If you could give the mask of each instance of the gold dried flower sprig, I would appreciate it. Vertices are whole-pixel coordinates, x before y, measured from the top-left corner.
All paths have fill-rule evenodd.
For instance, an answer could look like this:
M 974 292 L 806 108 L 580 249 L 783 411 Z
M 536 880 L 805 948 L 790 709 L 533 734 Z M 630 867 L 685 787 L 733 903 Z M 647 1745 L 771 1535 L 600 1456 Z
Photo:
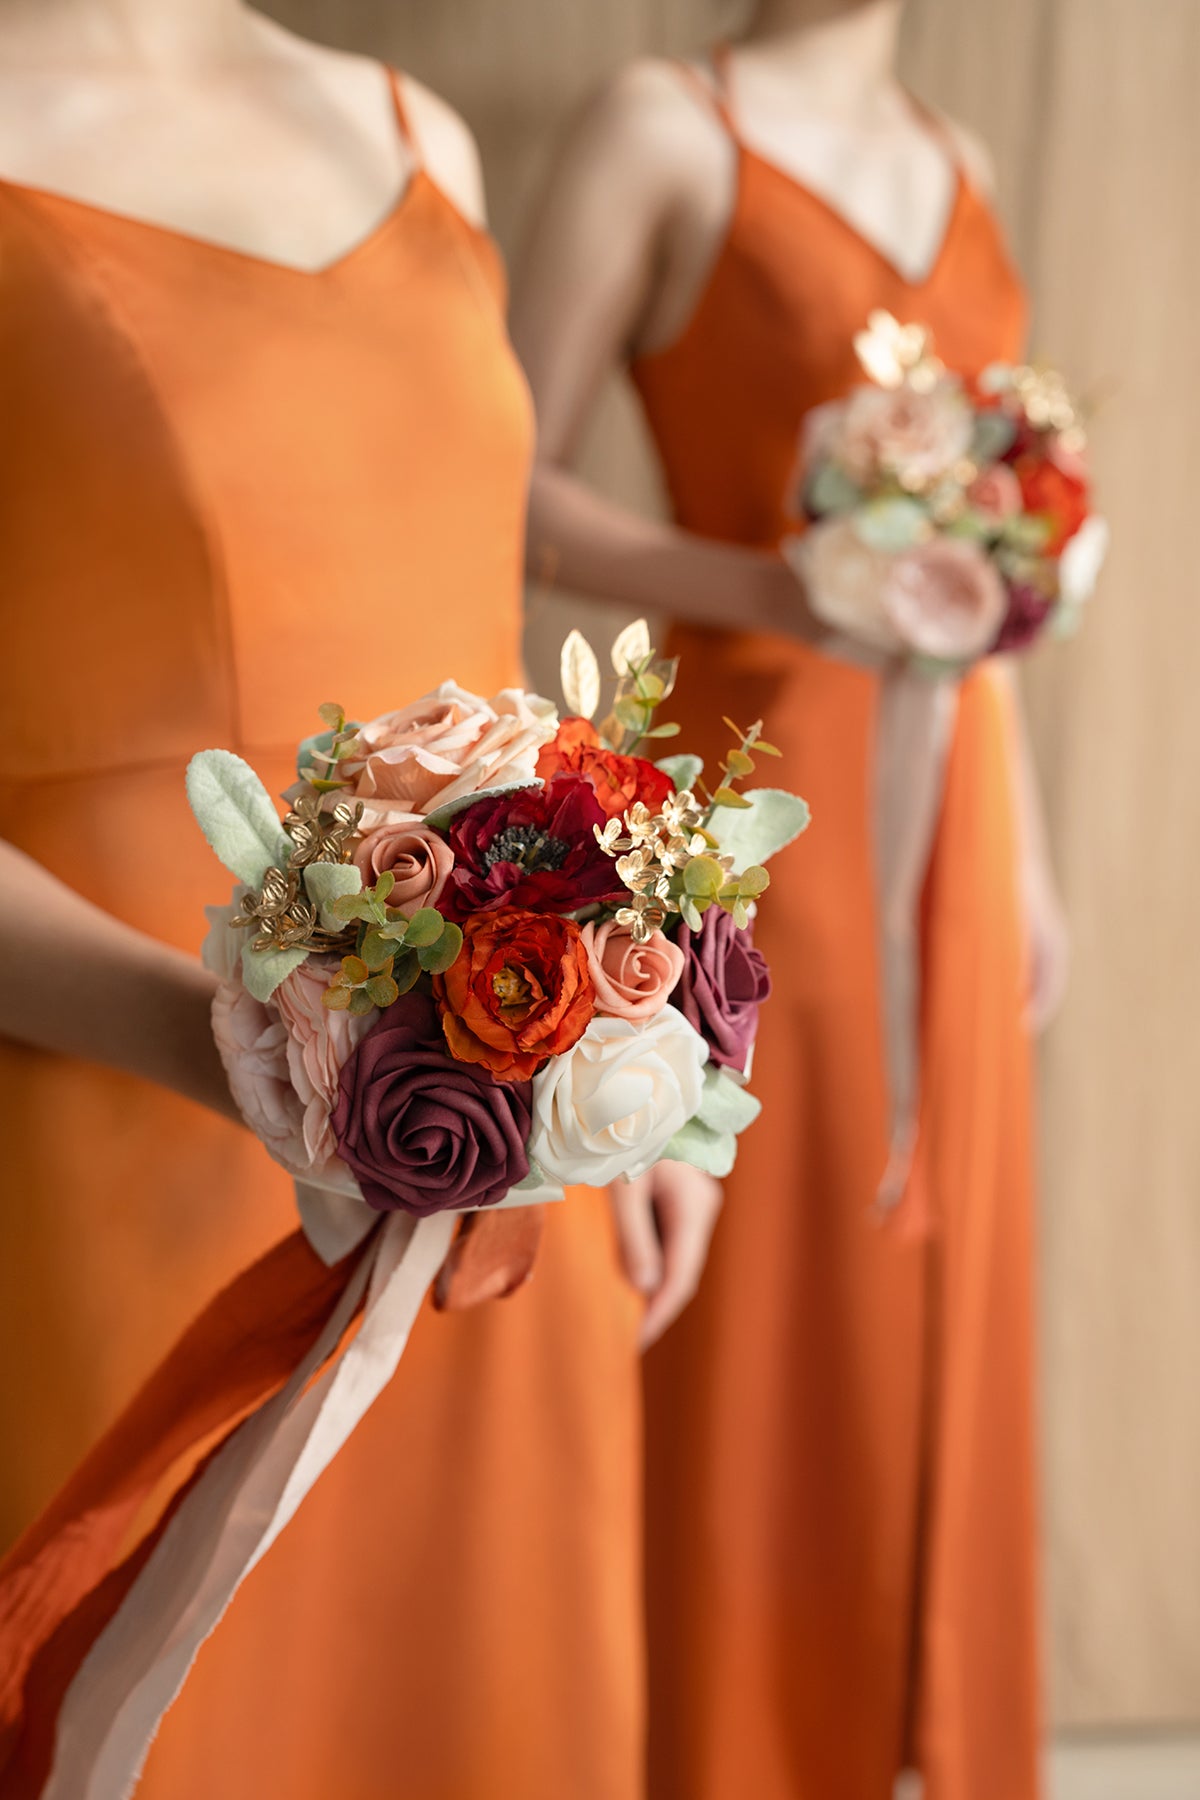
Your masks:
M 637 942 L 645 942 L 676 913 L 693 929 L 700 929 L 704 912 L 715 904 L 731 914 L 740 927 L 748 924 L 750 908 L 770 883 L 768 872 L 758 864 L 736 874 L 734 857 L 722 853 L 711 827 L 714 815 L 721 808 L 747 809 L 752 803 L 736 791 L 735 783 L 754 771 L 753 749 L 775 757 L 779 750 L 761 740 L 761 723 L 746 731 L 726 720 L 740 742 L 721 765 L 724 782 L 702 800 L 690 790 L 671 794 L 657 814 L 638 802 L 623 818 L 594 829 L 598 843 L 616 861 L 618 877 L 630 893 L 630 904 L 617 913 L 617 922 L 627 928 Z
M 681 728 L 675 723 L 654 724 L 656 711 L 674 691 L 679 659 L 660 659 L 651 644 L 646 620 L 637 620 L 619 634 L 612 647 L 611 660 L 617 683 L 612 708 L 597 730 L 608 748 L 622 754 L 634 754 L 644 742 L 677 737 Z M 563 646 L 560 669 L 561 684 L 568 712 L 591 721 L 599 709 L 603 685 L 599 662 L 592 647 L 578 630 L 571 631 Z
M 321 799 L 301 794 L 282 823 L 292 847 L 285 868 L 269 867 L 258 892 L 246 892 L 231 922 L 235 927 L 256 930 L 251 946 L 258 951 L 301 949 L 324 953 L 344 947 L 347 931 L 333 932 L 321 928 L 318 909 L 305 891 L 304 870 L 318 863 L 342 864 L 350 860 L 363 810 L 361 803 L 340 803 L 330 811 L 323 811 Z

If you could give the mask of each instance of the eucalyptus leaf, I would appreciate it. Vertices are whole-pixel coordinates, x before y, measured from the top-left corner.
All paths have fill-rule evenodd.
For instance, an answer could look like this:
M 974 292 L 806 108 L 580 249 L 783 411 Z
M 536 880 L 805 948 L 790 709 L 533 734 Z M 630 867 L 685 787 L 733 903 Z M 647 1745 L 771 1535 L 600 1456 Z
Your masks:
M 193 757 L 186 774 L 187 795 L 198 824 L 218 858 L 246 887 L 260 888 L 268 868 L 286 866 L 290 847 L 269 794 L 254 770 L 241 758 L 224 750 L 206 750 Z
M 806 801 L 782 790 L 764 788 L 748 790 L 744 796 L 751 806 L 745 811 L 722 810 L 714 821 L 714 828 L 722 853 L 733 857 L 735 869 L 763 864 L 798 837 L 808 826 L 811 816 Z
M 327 910 L 337 898 L 361 893 L 363 876 L 353 864 L 319 863 L 309 864 L 304 871 L 304 883 L 309 897 L 318 908 L 320 924 L 325 931 L 338 931 L 345 922 Z
M 815 470 L 807 485 L 805 496 L 806 505 L 812 513 L 822 516 L 853 511 L 861 502 L 863 494 L 858 485 L 835 463 L 824 460 Z
M 418 951 L 420 965 L 427 973 L 438 974 L 445 973 L 457 960 L 463 945 L 463 935 L 459 926 L 448 922 L 437 942 Z
M 429 829 L 443 833 L 458 814 L 481 801 L 493 799 L 532 787 L 540 787 L 544 785 L 539 779 L 528 779 L 499 785 L 460 797 L 426 815 L 422 822 Z
M 978 465 L 986 465 L 1000 459 L 1011 447 L 1016 437 L 1017 429 L 1016 420 L 1002 410 L 983 410 L 976 415 L 969 458 Z
M 676 792 L 691 791 L 703 772 L 703 758 L 693 754 L 681 754 L 660 759 L 655 766 L 671 780 Z
M 284 980 L 307 960 L 309 952 L 303 949 L 272 949 L 260 951 L 246 943 L 242 952 L 242 980 L 247 991 L 255 1000 L 266 1003 Z
M 416 950 L 436 945 L 442 936 L 445 922 L 439 912 L 432 908 L 421 908 L 414 912 L 409 920 L 405 941 L 410 946 Z
M 871 501 L 862 507 L 854 516 L 854 531 L 861 541 L 871 548 L 884 553 L 897 554 L 912 548 L 928 538 L 931 527 L 928 512 L 920 501 L 904 496 L 888 496 Z
M 723 1134 L 713 1131 L 698 1118 L 694 1118 L 682 1127 L 668 1143 L 663 1152 L 663 1158 L 687 1163 L 718 1179 L 725 1179 L 733 1169 L 737 1155 L 736 1139 L 732 1133 Z

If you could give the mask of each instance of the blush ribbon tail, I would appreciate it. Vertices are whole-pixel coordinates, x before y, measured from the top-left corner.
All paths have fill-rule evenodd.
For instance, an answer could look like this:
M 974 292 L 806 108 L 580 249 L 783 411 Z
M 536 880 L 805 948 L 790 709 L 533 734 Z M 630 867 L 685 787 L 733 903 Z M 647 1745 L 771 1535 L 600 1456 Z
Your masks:
M 921 1083 L 920 1058 L 922 972 L 920 941 L 922 896 L 943 803 L 949 754 L 958 713 L 959 683 L 955 679 L 933 677 L 906 666 L 887 671 L 881 681 L 875 740 L 873 821 L 885 1062 L 888 1086 L 888 1152 L 876 1199 L 881 1216 L 892 1217 L 903 1211 L 908 1226 L 919 1233 L 929 1224 L 911 1180 L 916 1146 Z

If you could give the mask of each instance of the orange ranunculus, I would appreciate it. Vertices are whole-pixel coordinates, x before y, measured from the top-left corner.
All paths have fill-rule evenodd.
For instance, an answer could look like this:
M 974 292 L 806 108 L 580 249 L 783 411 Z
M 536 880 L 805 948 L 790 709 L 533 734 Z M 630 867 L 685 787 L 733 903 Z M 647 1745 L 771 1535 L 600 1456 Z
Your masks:
M 1024 506 L 1027 513 L 1045 516 L 1051 522 L 1052 534 L 1045 547 L 1045 554 L 1052 557 L 1060 555 L 1067 542 L 1079 529 L 1088 515 L 1089 499 L 1087 485 L 1042 454 L 1026 453 L 1017 457 L 1013 467 L 1020 484 Z
M 595 993 L 589 970 L 588 952 L 579 926 L 565 918 L 510 909 L 471 917 L 463 923 L 464 947 L 456 963 L 433 981 L 447 1046 L 457 1059 L 484 1065 L 501 1081 L 527 1081 L 550 1058 L 569 1050 L 583 1035 L 595 1011 Z
M 673 790 L 671 780 L 652 763 L 641 757 L 621 755 L 605 747 L 594 728 L 586 719 L 570 717 L 563 721 L 554 740 L 541 750 L 536 773 L 545 782 L 562 772 L 578 773 L 589 781 L 607 818 L 620 818 L 638 801 L 656 813 Z

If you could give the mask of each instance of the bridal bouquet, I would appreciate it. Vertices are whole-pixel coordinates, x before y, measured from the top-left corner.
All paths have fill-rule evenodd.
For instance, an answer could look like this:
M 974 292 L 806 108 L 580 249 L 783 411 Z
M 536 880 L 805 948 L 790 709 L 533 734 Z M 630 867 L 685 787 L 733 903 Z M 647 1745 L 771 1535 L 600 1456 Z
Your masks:
M 35 1800 L 125 1800 L 164 1712 L 239 1587 L 391 1378 L 430 1286 L 443 1299 L 463 1248 L 493 1239 L 492 1265 L 517 1260 L 515 1279 L 473 1285 L 473 1299 L 512 1290 L 531 1264 L 542 1201 L 677 1157 L 721 1175 L 758 1108 L 745 1086 L 768 970 L 752 942 L 752 915 L 769 879 L 763 863 L 807 825 L 805 803 L 779 789 L 744 789 L 758 759 L 778 755 L 756 725 L 739 730 L 709 785 L 696 756 L 652 757 L 677 728 L 655 718 L 676 676 L 636 624 L 614 646 L 615 696 L 600 726 L 601 667 L 578 633 L 563 649 L 567 719 L 535 695 L 511 689 L 487 701 L 449 682 L 412 704 L 360 725 L 326 706 L 323 732 L 303 743 L 283 818 L 249 765 L 225 750 L 202 751 L 188 768 L 188 797 L 206 837 L 238 882 L 230 904 L 213 910 L 205 958 L 220 978 L 212 1020 L 232 1092 L 249 1127 L 295 1179 L 302 1227 L 216 1297 L 0 1569 L 0 1789 Z M 138 1541 L 136 1526 L 153 1501 L 159 1517 Z
M 816 409 L 805 422 L 796 501 L 809 526 L 786 550 L 805 583 L 814 611 L 832 628 L 885 653 L 961 668 L 987 653 L 1024 650 L 1047 630 L 1072 631 L 1095 585 L 1107 548 L 1107 526 L 1093 510 L 1083 425 L 1059 373 L 1048 369 L 995 363 L 973 381 L 948 371 L 935 356 L 930 332 L 877 311 L 855 343 L 867 380 L 844 399 Z
M 720 1176 L 733 1166 L 736 1136 L 758 1112 L 744 1085 L 768 971 L 752 943 L 751 911 L 770 881 L 763 862 L 807 823 L 803 802 L 776 790 L 739 791 L 758 758 L 776 755 L 757 725 L 738 733 L 710 792 L 694 756 L 652 761 L 645 752 L 677 729 L 654 720 L 675 679 L 637 624 L 614 647 L 618 690 L 602 731 L 593 724 L 602 685 L 596 656 L 576 633 L 563 652 L 570 718 L 536 696 L 512 689 L 486 701 L 449 682 L 411 705 L 358 725 L 338 705 L 322 708 L 326 731 L 304 742 L 283 822 L 255 774 L 228 751 L 202 751 L 188 770 L 189 799 L 210 843 L 240 883 L 229 906 L 214 910 L 206 957 L 222 978 L 213 1016 L 236 1102 L 270 1153 L 305 1185 L 419 1217 L 544 1197 L 547 1190 L 641 1174 L 664 1156 L 690 1161 Z

